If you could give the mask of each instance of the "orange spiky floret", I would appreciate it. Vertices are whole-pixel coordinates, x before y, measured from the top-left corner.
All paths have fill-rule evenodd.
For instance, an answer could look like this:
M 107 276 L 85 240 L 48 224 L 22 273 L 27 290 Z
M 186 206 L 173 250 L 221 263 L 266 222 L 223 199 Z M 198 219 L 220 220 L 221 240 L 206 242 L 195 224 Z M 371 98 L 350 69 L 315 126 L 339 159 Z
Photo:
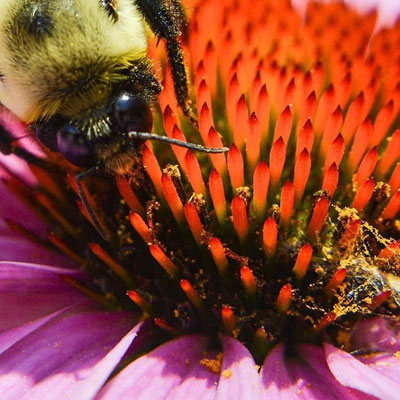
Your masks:
M 192 331 L 223 332 L 236 336 L 251 349 L 258 348 L 256 341 L 301 340 L 320 341 L 320 331 L 334 329 L 372 313 L 397 314 L 400 303 L 400 295 L 391 286 L 389 276 L 398 274 L 398 250 L 400 195 L 400 131 L 398 126 L 400 105 L 400 71 L 391 60 L 399 58 L 400 25 L 373 34 L 375 15 L 361 16 L 341 3 L 323 4 L 309 3 L 304 21 L 288 2 L 209 0 L 197 3 L 190 24 L 186 55 L 194 76 L 193 94 L 199 117 L 199 133 L 189 127 L 177 105 L 169 66 L 164 69 L 164 87 L 159 98 L 162 115 L 156 115 L 156 127 L 170 137 L 215 147 L 230 146 L 229 154 L 200 154 L 175 146 L 170 149 L 146 142 L 140 148 L 143 169 L 116 180 L 120 195 L 111 189 L 103 194 L 92 177 L 90 186 L 96 211 L 106 204 L 101 220 L 111 232 L 109 246 L 90 245 L 93 251 L 123 282 L 112 293 L 125 305 L 118 290 L 122 285 L 135 303 L 155 320 L 156 325 L 174 335 Z M 66 217 L 54 213 L 53 200 L 58 202 L 63 195 L 50 178 L 36 171 L 46 193 L 39 196 L 41 210 L 51 219 L 59 222 L 68 237 L 76 234 L 76 226 Z M 62 251 L 80 256 L 82 245 L 58 240 L 51 240 Z M 152 52 L 164 61 L 164 55 L 151 43 Z M 89 260 L 99 268 L 100 260 Z M 23 196 L 23 191 L 14 186 L 14 190 Z
M 227 203 L 231 200 L 232 227 L 240 241 L 238 249 L 226 233 L 213 233 L 213 244 L 222 250 L 222 241 L 230 243 L 220 252 L 229 264 L 242 261 L 243 256 L 256 265 L 263 264 L 262 270 L 269 271 L 279 265 L 282 248 L 291 243 L 297 256 L 293 272 L 299 280 L 305 279 L 307 269 L 316 269 L 311 260 L 314 248 L 302 238 L 303 234 L 312 242 L 318 258 L 324 241 L 350 240 L 350 227 L 341 232 L 339 223 L 335 230 L 327 228 L 326 222 L 335 207 L 353 206 L 360 214 L 374 198 L 375 186 L 374 171 L 386 173 L 385 161 L 378 164 L 379 150 L 372 141 L 374 116 L 370 113 L 380 83 L 372 61 L 365 62 L 359 55 L 368 49 L 358 31 L 352 46 L 346 47 L 347 55 L 340 53 L 339 37 L 329 24 L 328 34 L 315 16 L 318 9 L 327 19 L 339 10 L 346 15 L 343 22 L 347 29 L 361 17 L 338 5 L 321 7 L 311 3 L 303 33 L 307 39 L 293 46 L 296 51 L 286 51 L 302 26 L 294 11 L 287 5 L 269 4 L 271 13 L 284 10 L 287 20 L 293 23 L 284 30 L 270 19 L 269 14 L 262 13 L 263 4 L 255 2 L 264 19 L 251 21 L 253 30 L 286 38 L 287 47 L 275 49 L 270 42 L 256 40 L 259 35 L 239 36 L 241 15 L 245 15 L 246 5 L 240 2 L 234 7 L 213 5 L 216 15 L 222 15 L 222 9 L 239 24 L 234 30 L 230 23 L 221 27 L 222 33 L 203 29 L 202 11 L 195 15 L 196 28 L 189 44 L 196 43 L 194 64 L 200 76 L 194 76 L 199 85 L 197 94 L 201 120 L 204 126 L 217 125 L 226 142 L 234 141 L 226 160 L 230 182 L 214 170 L 210 173 L 209 188 L 220 226 L 229 228 Z M 210 97 L 206 96 L 207 78 L 204 66 L 211 48 L 213 58 L 227 83 L 225 97 L 227 120 L 225 124 L 219 113 L 210 114 Z M 337 315 L 327 308 L 314 318 L 314 329 L 318 331 L 334 322 Z M 376 124 L 376 132 L 388 131 L 389 127 L 384 125 L 383 116 L 391 117 L 394 101 L 388 100 Z M 343 268 L 328 282 L 320 283 L 330 292 L 347 278 L 347 269 Z M 392 197 L 381 210 L 381 218 L 396 212 L 396 197 Z M 374 20 L 368 19 L 362 34 L 372 34 Z M 223 106 L 215 97 L 211 97 L 213 111 Z M 249 237 L 261 238 L 258 247 L 249 245 Z M 206 231 L 211 228 L 210 216 L 204 213 Z M 248 199 L 241 190 L 246 186 L 253 190 Z M 314 24 L 324 33 L 321 38 L 315 35 Z M 392 159 L 387 155 L 387 165 L 393 165 L 398 156 Z M 243 37 L 247 37 L 246 47 L 250 51 L 243 51 Z M 203 142 L 209 145 L 209 141 L 202 132 Z M 264 259 L 257 253 L 258 249 L 263 249 Z M 359 234 L 351 236 L 351 240 L 359 240 Z M 350 62 L 350 56 L 354 54 L 354 66 Z M 262 62 L 255 63 L 255 53 Z M 397 181 L 395 172 L 391 181 Z

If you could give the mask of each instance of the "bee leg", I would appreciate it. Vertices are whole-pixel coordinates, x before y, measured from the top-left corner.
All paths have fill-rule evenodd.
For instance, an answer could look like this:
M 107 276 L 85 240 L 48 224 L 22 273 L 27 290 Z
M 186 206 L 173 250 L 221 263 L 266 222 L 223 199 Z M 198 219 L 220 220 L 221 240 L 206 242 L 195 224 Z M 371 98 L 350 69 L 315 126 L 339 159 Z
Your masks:
M 178 26 L 177 21 L 170 13 L 167 4 L 162 0 L 135 0 L 135 4 L 152 30 L 158 38 L 165 39 L 166 43 L 167 53 L 171 69 L 175 92 L 178 104 L 181 108 L 183 112 L 194 125 L 198 127 L 198 121 L 190 105 L 188 90 L 188 85 L 182 49 L 179 41 L 179 37 L 181 33 Z M 181 3 L 177 0 L 172 0 L 174 4 Z
M 185 43 L 189 42 L 188 41 L 188 23 L 185 11 L 180 0 L 164 0 L 170 13 L 181 31 L 182 37 Z
M 75 176 L 75 180 L 77 187 L 79 196 L 81 199 L 84 206 L 96 229 L 102 238 L 103 240 L 107 241 L 107 236 L 100 224 L 88 200 L 82 185 L 82 181 L 87 177 L 94 175 L 97 171 L 97 167 L 95 166 L 86 171 L 80 173 Z
M 174 84 L 175 93 L 177 97 L 178 104 L 187 118 L 198 128 L 198 120 L 194 113 L 189 100 L 187 78 L 183 57 L 182 49 L 177 39 L 173 40 L 166 40 L 167 53 L 171 67 L 171 71 Z

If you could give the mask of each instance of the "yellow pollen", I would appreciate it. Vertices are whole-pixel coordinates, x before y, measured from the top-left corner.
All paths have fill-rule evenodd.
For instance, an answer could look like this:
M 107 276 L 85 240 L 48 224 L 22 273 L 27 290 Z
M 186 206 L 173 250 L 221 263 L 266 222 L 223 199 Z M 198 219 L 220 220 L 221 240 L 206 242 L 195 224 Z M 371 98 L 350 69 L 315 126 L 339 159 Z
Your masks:
M 220 374 L 222 367 L 223 354 L 221 352 L 219 353 L 218 353 L 215 359 L 203 358 L 200 362 L 201 365 L 206 367 L 207 368 L 212 372 L 216 374 Z
M 223 374 L 224 378 L 228 379 L 229 378 L 232 376 L 232 371 L 229 369 L 225 369 L 227 370 L 224 370 L 222 374 Z

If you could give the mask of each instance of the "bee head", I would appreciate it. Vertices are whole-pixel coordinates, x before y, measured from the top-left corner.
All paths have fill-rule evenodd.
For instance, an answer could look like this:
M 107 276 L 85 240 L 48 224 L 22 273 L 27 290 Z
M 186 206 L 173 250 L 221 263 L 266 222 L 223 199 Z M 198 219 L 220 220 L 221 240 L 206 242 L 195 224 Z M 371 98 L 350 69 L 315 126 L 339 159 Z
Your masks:
M 93 121 L 93 117 L 89 118 L 83 124 L 81 120 L 75 121 L 56 116 L 46 123 L 36 125 L 34 129 L 37 138 L 48 148 L 54 152 L 60 152 L 68 161 L 77 166 L 82 167 L 90 167 L 97 163 L 97 153 L 96 148 L 100 146 L 105 147 L 121 140 L 126 132 L 150 132 L 152 128 L 153 119 L 149 104 L 140 96 L 125 91 L 115 96 L 111 102 L 106 114 L 103 113 L 102 117 Z M 89 131 L 93 129 L 93 125 L 100 125 L 98 131 L 101 131 L 101 125 L 105 125 L 107 134 L 92 135 Z

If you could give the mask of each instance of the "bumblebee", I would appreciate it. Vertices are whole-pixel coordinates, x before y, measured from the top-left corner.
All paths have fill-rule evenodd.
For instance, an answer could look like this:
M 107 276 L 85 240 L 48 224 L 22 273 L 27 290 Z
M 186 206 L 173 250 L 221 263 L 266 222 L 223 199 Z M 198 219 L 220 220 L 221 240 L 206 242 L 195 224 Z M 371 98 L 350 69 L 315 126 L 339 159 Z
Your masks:
M 165 40 L 167 54 L 171 69 L 178 104 L 189 119 L 196 121 L 188 101 L 188 85 L 180 42 L 181 28 L 185 26 L 185 16 L 180 0 L 1 0 L 0 5 L 0 103 L 30 126 L 37 139 L 51 151 L 60 153 L 75 166 L 90 168 L 91 172 L 100 165 L 108 172 L 119 174 L 126 173 L 134 167 L 142 143 L 146 140 L 160 140 L 201 151 L 212 152 L 224 152 L 227 148 L 215 149 L 179 141 L 149 133 L 152 127 L 151 106 L 162 88 L 153 71 L 153 66 L 147 55 L 147 26 L 161 40 Z M 88 171 L 77 176 L 78 186 L 83 178 L 88 175 Z M 7 141 L 4 134 L 1 141 Z

